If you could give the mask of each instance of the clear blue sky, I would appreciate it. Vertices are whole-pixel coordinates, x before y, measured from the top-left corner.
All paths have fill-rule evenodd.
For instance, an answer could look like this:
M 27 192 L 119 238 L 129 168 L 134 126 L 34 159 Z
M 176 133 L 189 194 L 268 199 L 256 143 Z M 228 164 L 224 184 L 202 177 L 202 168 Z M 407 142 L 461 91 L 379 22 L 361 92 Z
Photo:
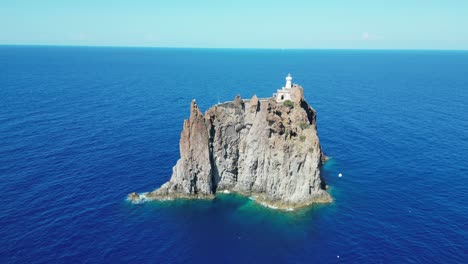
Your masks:
M 321 1 L 307 0 L 274 1 L 236 0 L 224 1 L 190 0 L 78 0 L 74 1 L 62 0 L 0 0 L 0 44 L 80 45 L 115 46 L 191 47 L 270 48 L 413 49 L 468 49 L 468 0 L 394 0 L 390 1 L 370 0 L 325 0 Z

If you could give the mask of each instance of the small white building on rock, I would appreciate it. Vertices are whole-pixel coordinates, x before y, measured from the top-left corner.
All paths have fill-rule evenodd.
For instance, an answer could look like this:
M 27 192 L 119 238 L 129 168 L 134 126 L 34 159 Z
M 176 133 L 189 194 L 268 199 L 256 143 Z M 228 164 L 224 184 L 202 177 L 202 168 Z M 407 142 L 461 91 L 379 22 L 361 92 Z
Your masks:
M 273 94 L 273 97 L 275 97 L 277 102 L 280 103 L 288 100 L 292 100 L 291 95 L 292 81 L 292 77 L 289 73 L 288 76 L 286 78 L 286 82 L 285 86 L 280 89 L 279 88 L 275 94 Z

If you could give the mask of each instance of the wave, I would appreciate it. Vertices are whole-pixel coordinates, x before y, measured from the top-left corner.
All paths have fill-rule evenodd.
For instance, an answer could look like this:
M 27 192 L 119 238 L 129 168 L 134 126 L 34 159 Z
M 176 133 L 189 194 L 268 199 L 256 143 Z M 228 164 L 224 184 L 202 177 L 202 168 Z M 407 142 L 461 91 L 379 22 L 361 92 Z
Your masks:
M 144 192 L 142 193 L 138 193 L 139 198 L 137 199 L 135 199 L 131 200 L 128 196 L 126 199 L 127 201 L 132 203 L 135 204 L 141 204 L 151 200 L 147 196 L 148 192 Z

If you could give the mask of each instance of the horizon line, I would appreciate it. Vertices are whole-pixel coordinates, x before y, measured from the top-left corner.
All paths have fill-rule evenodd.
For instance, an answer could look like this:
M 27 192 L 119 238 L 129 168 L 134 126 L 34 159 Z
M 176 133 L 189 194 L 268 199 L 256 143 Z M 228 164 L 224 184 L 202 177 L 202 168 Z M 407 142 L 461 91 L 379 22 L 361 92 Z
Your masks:
M 186 46 L 156 46 L 134 45 L 91 45 L 69 44 L 1 44 L 0 42 L 0 47 L 9 46 L 34 47 L 77 47 L 100 48 L 143 48 L 166 49 L 206 49 L 229 50 L 333 50 L 337 50 L 376 51 L 468 51 L 468 48 L 464 49 L 446 49 L 424 48 L 275 48 L 241 47 L 202 47 L 192 46 L 194 47 Z

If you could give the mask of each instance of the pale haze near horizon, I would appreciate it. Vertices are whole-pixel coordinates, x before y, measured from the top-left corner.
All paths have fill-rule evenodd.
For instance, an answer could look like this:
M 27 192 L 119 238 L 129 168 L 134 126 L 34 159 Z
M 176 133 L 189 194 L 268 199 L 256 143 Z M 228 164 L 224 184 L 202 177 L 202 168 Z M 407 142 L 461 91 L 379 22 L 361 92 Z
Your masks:
M 445 49 L 464 50 L 468 48 L 468 1 L 400 1 L 372 1 L 368 0 L 346 1 L 331 0 L 327 1 L 248 1 L 244 0 L 234 1 L 151 1 L 147 0 L 133 1 L 88 1 L 68 1 L 46 0 L 42 1 L 4 0 L 0 2 L 0 45 L 66 45 L 111 46 L 184 47 L 209 48 L 264 48 L 335 49 Z

